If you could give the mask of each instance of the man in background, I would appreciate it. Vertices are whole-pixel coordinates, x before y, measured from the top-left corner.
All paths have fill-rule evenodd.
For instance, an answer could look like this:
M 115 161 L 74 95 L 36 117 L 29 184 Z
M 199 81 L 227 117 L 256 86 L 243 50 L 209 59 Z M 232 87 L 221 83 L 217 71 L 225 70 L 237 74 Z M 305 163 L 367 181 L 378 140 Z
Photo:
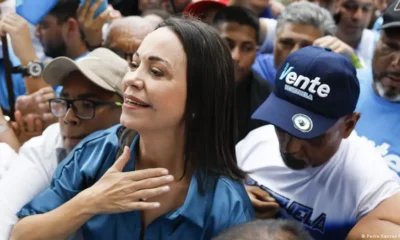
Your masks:
M 257 45 L 259 37 L 259 22 L 257 16 L 248 9 L 235 6 L 222 8 L 218 11 L 213 21 L 213 25 L 220 33 L 221 37 L 225 39 L 230 47 L 235 69 L 236 95 L 237 97 L 236 107 L 238 122 L 238 142 L 242 139 L 252 130 L 265 124 L 259 121 L 252 120 L 251 116 L 256 109 L 261 105 L 271 92 L 271 88 L 267 82 L 259 77 L 257 73 L 253 72 L 251 68 L 255 59 L 257 51 Z

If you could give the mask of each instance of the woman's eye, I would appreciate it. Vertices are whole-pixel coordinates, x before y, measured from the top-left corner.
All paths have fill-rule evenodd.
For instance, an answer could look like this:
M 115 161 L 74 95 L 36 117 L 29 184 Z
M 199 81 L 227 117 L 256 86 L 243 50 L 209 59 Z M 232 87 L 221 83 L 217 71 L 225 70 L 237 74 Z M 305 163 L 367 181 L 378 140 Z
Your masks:
M 157 77 L 162 77 L 163 76 L 163 72 L 159 70 L 156 68 L 152 68 L 151 71 L 152 74 Z
M 138 64 L 135 62 L 129 62 L 129 66 L 131 70 L 134 70 L 138 68 Z

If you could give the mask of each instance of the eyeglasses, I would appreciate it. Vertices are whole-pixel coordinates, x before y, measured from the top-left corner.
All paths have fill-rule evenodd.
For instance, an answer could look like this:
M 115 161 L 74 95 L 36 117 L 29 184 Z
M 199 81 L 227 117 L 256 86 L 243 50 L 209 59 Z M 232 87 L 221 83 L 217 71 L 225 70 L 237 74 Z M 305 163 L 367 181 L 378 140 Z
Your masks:
M 83 120 L 89 120 L 94 118 L 96 109 L 99 106 L 114 106 L 118 107 L 122 106 L 122 103 L 118 102 L 95 101 L 83 99 L 78 99 L 70 100 L 59 98 L 49 99 L 49 104 L 50 110 L 53 115 L 58 118 L 62 118 L 67 114 L 68 109 L 72 107 L 74 114 L 79 118 Z

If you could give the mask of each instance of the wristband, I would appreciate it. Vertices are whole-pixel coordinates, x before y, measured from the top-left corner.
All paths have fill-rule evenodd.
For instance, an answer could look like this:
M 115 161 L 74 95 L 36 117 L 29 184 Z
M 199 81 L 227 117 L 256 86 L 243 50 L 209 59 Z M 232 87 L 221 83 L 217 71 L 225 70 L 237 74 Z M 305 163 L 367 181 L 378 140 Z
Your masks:
M 355 68 L 358 69 L 363 68 L 363 67 L 358 57 L 354 52 L 351 57 L 351 61 Z

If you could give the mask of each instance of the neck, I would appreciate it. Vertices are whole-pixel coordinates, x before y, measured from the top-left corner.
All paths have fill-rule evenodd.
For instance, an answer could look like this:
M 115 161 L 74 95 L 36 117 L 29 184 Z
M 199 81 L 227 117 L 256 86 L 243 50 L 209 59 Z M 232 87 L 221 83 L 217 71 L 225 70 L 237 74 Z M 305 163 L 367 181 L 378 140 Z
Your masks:
M 153 168 L 164 168 L 168 169 L 169 173 L 175 177 L 175 179 L 179 179 L 182 177 L 184 170 L 184 126 L 183 126 L 173 130 L 165 130 L 163 133 L 158 130 L 154 132 L 150 132 L 140 133 L 139 151 L 136 163 L 136 167 L 140 169 Z
M 85 53 L 88 52 L 88 49 L 86 45 L 83 41 L 79 39 L 79 40 L 70 41 L 68 45 L 67 46 L 66 56 L 72 59 L 75 59 L 81 56 Z
M 356 34 L 357 33 L 349 34 L 345 33 L 339 29 L 338 28 L 336 35 L 337 39 L 338 38 L 350 46 L 354 49 L 356 49 L 360 43 L 362 36 L 362 30 L 360 33 Z

